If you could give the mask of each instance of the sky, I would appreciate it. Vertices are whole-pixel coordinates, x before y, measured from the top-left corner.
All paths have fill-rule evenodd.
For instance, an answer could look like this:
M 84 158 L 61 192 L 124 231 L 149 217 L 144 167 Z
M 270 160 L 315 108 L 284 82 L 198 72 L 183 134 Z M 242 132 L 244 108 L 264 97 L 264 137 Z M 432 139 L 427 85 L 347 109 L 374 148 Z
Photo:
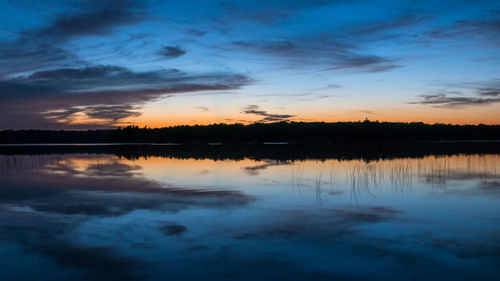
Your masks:
M 470 124 L 500 124 L 500 1 L 421 1 L 265 0 L 201 1 L 119 0 L 103 1 L 95 0 L 41 1 L 3 0 L 0 4 L 0 129 L 97 129 L 133 125 L 156 127 L 186 124 L 241 123 L 287 121 L 355 121 L 367 119 L 383 121 Z

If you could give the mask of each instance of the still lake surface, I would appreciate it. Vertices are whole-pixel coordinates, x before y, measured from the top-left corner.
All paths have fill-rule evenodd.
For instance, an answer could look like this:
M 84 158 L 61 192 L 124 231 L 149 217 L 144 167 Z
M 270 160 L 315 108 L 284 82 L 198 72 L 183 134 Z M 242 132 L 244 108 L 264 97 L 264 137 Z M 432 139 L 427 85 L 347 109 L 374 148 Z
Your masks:
M 500 280 L 500 153 L 453 153 L 445 155 L 423 154 L 419 156 L 373 157 L 276 159 L 270 158 L 161 155 L 124 156 L 120 154 L 100 151 L 70 152 L 5 153 L 5 149 L 0 154 L 0 280 Z

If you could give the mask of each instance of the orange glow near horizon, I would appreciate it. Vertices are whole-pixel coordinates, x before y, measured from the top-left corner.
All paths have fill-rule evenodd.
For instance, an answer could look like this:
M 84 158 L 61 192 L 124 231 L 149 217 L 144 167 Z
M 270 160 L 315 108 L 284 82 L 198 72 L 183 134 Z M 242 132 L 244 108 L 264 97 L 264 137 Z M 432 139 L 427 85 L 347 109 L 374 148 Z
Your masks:
M 451 108 L 435 107 L 397 102 L 376 107 L 368 101 L 364 103 L 353 103 L 349 101 L 326 100 L 320 103 L 315 102 L 295 103 L 281 107 L 273 106 L 273 102 L 266 105 L 263 101 L 229 99 L 225 102 L 218 102 L 208 97 L 179 96 L 175 99 L 171 98 L 148 103 L 137 111 L 140 115 L 119 120 L 115 123 L 110 124 L 103 120 L 92 118 L 79 112 L 60 120 L 53 120 L 63 124 L 76 125 L 87 125 L 97 124 L 124 127 L 131 125 L 143 127 L 157 128 L 182 125 L 206 125 L 222 123 L 229 124 L 239 123 L 244 124 L 249 124 L 262 121 L 265 116 L 254 113 L 245 112 L 245 105 L 262 104 L 256 111 L 272 115 L 293 117 L 281 119 L 285 121 L 322 122 L 355 122 L 367 119 L 372 121 L 387 122 L 422 122 L 430 124 L 438 123 L 451 124 L 469 124 L 473 125 L 480 124 L 500 124 L 500 105 L 495 104 L 480 106 L 473 106 L 462 108 Z
M 377 111 L 373 114 L 364 114 L 357 111 L 346 111 L 343 113 L 329 114 L 325 112 L 319 112 L 313 113 L 305 112 L 297 118 L 292 118 L 287 121 L 320 122 L 353 122 L 362 121 L 366 119 L 373 121 L 386 122 L 422 122 L 430 124 L 438 123 L 463 125 L 468 124 L 474 125 L 481 124 L 486 124 L 491 125 L 500 124 L 500 116 L 494 112 L 500 112 L 500 108 L 498 111 L 491 109 L 476 108 L 478 109 L 470 109 L 465 112 L 460 110 L 415 110 Z M 208 125 L 218 123 L 232 124 L 237 123 L 248 124 L 260 121 L 259 117 L 240 114 L 223 117 L 212 114 L 200 115 L 202 114 L 194 114 L 191 116 L 187 113 L 180 115 L 175 115 L 167 116 L 146 114 L 137 118 L 131 119 L 119 125 L 123 127 L 131 124 L 143 127 L 159 128 L 164 127 L 182 125 Z

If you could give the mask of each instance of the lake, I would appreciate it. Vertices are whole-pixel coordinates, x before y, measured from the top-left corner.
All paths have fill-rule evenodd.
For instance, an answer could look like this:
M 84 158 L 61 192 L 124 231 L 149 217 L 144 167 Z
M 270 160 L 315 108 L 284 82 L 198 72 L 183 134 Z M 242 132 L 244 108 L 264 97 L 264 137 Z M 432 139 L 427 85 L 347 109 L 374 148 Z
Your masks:
M 97 147 L 3 147 L 0 151 L 0 280 L 500 280 L 500 155 L 496 143 L 493 150 L 484 150 L 485 144 L 476 144 L 474 149 L 464 143 L 460 149 L 440 154 L 430 148 L 403 152 L 383 150 L 339 149 L 334 151 L 298 149 L 284 149 L 282 145 L 269 144 L 264 148 L 245 149 L 217 147 L 199 149 L 149 146 L 145 148 L 129 146 Z M 450 145 L 442 144 L 441 152 Z

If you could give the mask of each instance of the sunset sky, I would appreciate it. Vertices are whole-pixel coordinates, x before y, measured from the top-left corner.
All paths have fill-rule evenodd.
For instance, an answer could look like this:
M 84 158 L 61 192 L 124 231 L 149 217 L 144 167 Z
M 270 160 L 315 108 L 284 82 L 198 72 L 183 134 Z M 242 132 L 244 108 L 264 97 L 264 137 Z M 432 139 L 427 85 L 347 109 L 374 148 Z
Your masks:
M 46 0 L 30 1 L 5 0 L 0 2 L 0 129 L 95 129 L 132 125 L 159 127 L 182 124 L 238 123 L 284 121 L 356 121 L 366 119 L 384 121 L 500 124 L 500 1 L 356 1 L 328 0 L 164 1 L 157 0 L 69 1 Z

